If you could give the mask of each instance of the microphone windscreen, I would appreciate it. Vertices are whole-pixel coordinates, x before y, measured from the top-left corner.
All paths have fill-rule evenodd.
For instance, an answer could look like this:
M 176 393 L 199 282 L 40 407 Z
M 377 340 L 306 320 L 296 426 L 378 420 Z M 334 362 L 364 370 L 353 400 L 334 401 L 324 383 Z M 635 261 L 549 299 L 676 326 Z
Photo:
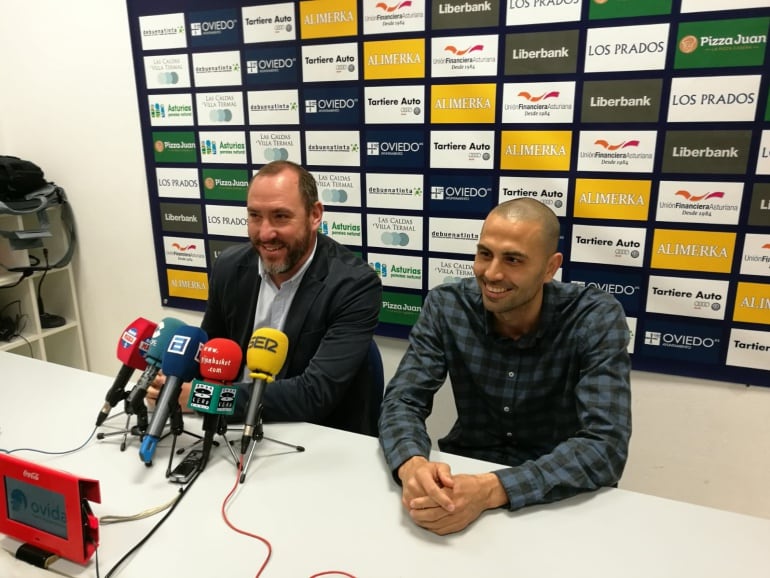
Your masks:
M 149 345 L 149 341 L 155 331 L 157 326 L 155 323 L 140 317 L 133 321 L 123 332 L 117 346 L 117 358 L 125 365 L 134 369 L 142 371 L 145 369 L 147 364 L 145 358 Z
M 198 368 L 199 354 L 202 345 L 207 339 L 207 334 L 200 328 L 188 325 L 183 325 L 173 334 L 163 355 L 161 367 L 164 374 L 169 377 L 176 377 L 183 381 L 191 381 L 197 373 Z
M 225 338 L 213 338 L 205 343 L 201 350 L 200 363 L 200 373 L 204 380 L 223 383 L 235 381 L 240 372 L 243 355 L 239 344 L 233 340 Z
M 186 324 L 177 318 L 167 317 L 161 320 L 152 336 L 150 340 L 149 347 L 146 354 L 147 361 L 159 366 L 170 340 L 178 329 Z
M 264 327 L 258 329 L 252 334 L 247 351 L 247 366 L 252 373 L 262 373 L 271 377 L 276 375 L 281 369 L 286 359 L 288 348 L 288 337 L 282 332 L 273 328 Z

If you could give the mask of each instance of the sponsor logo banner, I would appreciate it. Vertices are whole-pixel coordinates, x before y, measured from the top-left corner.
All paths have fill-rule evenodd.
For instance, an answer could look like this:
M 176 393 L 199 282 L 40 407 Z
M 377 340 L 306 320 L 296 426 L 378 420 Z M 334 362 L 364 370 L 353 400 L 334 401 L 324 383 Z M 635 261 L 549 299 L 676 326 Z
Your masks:
M 241 92 L 224 92 L 222 93 L 200 93 L 196 94 L 196 101 L 198 125 L 202 126 L 213 125 L 244 125 L 244 114 L 243 97 Z
M 289 131 L 277 130 L 275 131 L 254 131 L 250 132 L 251 155 L 253 164 L 266 164 L 275 160 L 289 160 L 301 164 L 301 156 L 300 135 L 300 131 Z
M 504 170 L 553 171 L 568 171 L 570 167 L 570 161 L 572 142 L 572 131 L 501 131 L 501 151 L 500 168 Z
M 752 194 L 748 222 L 749 226 L 770 226 L 770 183 L 755 183 Z
M 611 265 L 641 267 L 644 260 L 644 250 L 647 230 L 642 228 L 574 225 L 572 233 L 570 260 L 579 262 L 598 263 Z
M 576 179 L 575 190 L 574 216 L 580 218 L 635 220 L 647 220 L 649 215 L 649 209 L 651 190 L 651 181 L 641 180 Z
M 555 32 L 518 33 L 506 35 L 504 74 L 508 76 L 520 76 L 538 74 L 566 74 L 575 73 L 577 69 L 577 57 L 579 49 L 579 30 L 567 30 Z
M 353 43 L 331 44 L 302 46 L 302 73 L 304 82 L 355 81 L 359 79 L 358 49 L 357 44 Z
M 473 260 L 467 260 L 450 258 L 446 259 L 438 258 L 430 258 L 428 265 L 429 269 L 428 274 L 428 289 L 430 290 L 439 285 L 447 283 L 454 283 L 466 278 L 474 276 L 473 269 Z
M 200 192 L 197 168 L 182 168 L 158 167 L 155 169 L 156 175 L 156 184 L 159 197 L 186 199 L 195 199 L 200 198 Z
M 330 88 L 318 88 L 308 87 L 303 92 L 304 123 L 310 125 L 344 125 L 359 124 L 361 115 L 361 105 L 358 87 Z
M 716 280 L 654 276 L 649 276 L 649 283 L 646 308 L 647 312 L 720 320 L 724 319 L 729 286 L 729 282 Z
M 763 130 L 762 134 L 756 169 L 756 174 L 766 175 L 770 174 L 770 130 Z
M 431 78 L 475 76 L 495 76 L 497 72 L 498 35 L 479 35 L 477 36 L 460 36 L 437 38 L 433 38 L 431 44 L 432 57 L 431 62 Z
M 761 75 L 750 75 L 752 76 L 693 77 L 673 78 L 668 111 L 668 122 L 678 122 L 719 121 L 723 122 L 746 121 L 754 121 L 756 111 Z
M 368 246 L 402 250 L 410 250 L 421 251 L 423 247 L 423 217 L 376 214 L 367 214 Z
M 222 9 L 202 12 L 189 12 L 190 46 L 195 48 L 237 44 L 241 38 L 241 31 L 239 13 L 236 9 Z
M 401 130 L 397 131 L 373 130 L 366 133 L 366 166 L 374 168 L 423 168 L 425 164 L 424 132 L 416 130 Z
M 365 105 L 365 124 L 423 124 L 425 119 L 425 87 L 420 85 L 412 86 L 386 86 L 374 87 L 368 86 L 364 87 Z
M 328 236 L 342 244 L 350 246 L 351 245 L 359 247 L 363 245 L 361 215 L 360 213 L 346 213 L 330 211 L 325 211 L 320 228 L 321 233 Z
M 197 88 L 208 87 L 238 85 L 242 84 L 240 56 L 240 51 L 235 51 L 192 53 L 194 83 Z
M 269 90 L 251 91 L 247 92 L 248 104 L 249 125 L 299 125 L 299 108 L 298 104 L 299 98 L 297 89 L 288 89 L 286 90 Z
M 493 175 L 431 175 L 430 182 L 430 194 L 429 209 L 432 215 L 433 211 L 463 213 L 467 215 L 478 214 L 485 217 L 497 201 L 495 192 Z
M 365 35 L 408 32 L 420 32 L 425 30 L 425 3 L 407 0 L 391 0 L 387 2 L 364 2 L 363 9 L 363 30 Z
M 306 160 L 309 165 L 360 166 L 360 136 L 358 131 L 305 131 Z
M 546 83 L 505 83 L 503 89 L 502 123 L 569 123 L 573 122 L 575 91 L 575 82 L 548 82 Z
M 642 274 L 637 272 L 609 271 L 597 270 L 578 266 L 570 269 L 570 282 L 582 286 L 592 286 L 612 295 L 621 303 L 626 312 L 635 314 L 639 312 L 641 303 L 641 294 Z
M 148 90 L 175 88 L 191 88 L 190 71 L 187 54 L 171 55 L 153 56 L 148 56 L 144 57 L 144 62 L 145 80 Z
M 247 6 L 242 8 L 242 13 L 244 44 L 295 40 L 296 36 L 296 24 L 294 7 L 296 3 L 292 2 L 270 4 L 266 6 Z
M 302 39 L 331 38 L 357 35 L 358 16 L 356 0 L 317 0 L 313 2 L 299 2 L 300 16 L 300 35 Z
M 680 222 L 714 224 L 738 224 L 743 193 L 743 183 L 737 182 L 704 182 L 660 181 L 656 217 L 656 222 Z
M 770 276 L 770 234 L 746 234 L 744 238 L 744 245 L 740 271 L 741 275 Z
M 767 371 L 770 366 L 770 332 L 766 331 L 753 331 L 749 330 L 732 328 L 730 334 L 726 363 L 727 365 L 751 368 Z
M 193 119 L 193 114 L 192 99 L 190 94 L 157 94 L 148 96 L 148 103 L 150 122 L 151 126 L 190 126 L 194 124 Z
M 194 132 L 152 132 L 154 159 L 156 163 L 196 163 L 198 159 L 197 148 Z
M 423 268 L 422 267 L 422 258 L 402 255 L 391 255 L 369 252 L 367 256 L 367 260 L 369 264 L 375 271 L 381 279 L 383 286 L 418 290 L 422 289 Z
M 637 26 L 594 28 L 588 29 L 586 47 L 585 72 L 598 72 L 640 70 L 662 70 L 665 66 L 668 39 L 669 23 Z
M 733 10 L 751 8 L 770 7 L 770 0 L 682 0 L 681 11 L 683 13 L 706 12 L 722 10 Z
M 206 200 L 224 201 L 233 201 L 242 203 L 245 206 L 249 181 L 248 171 L 244 169 L 220 169 L 204 168 L 202 171 L 203 193 Z
M 206 218 L 207 230 L 209 235 L 216 235 L 236 237 L 243 237 L 247 232 L 248 219 L 246 207 L 242 205 L 237 206 L 231 205 L 218 205 L 208 204 L 206 207 Z
M 361 207 L 361 175 L 357 173 L 313 171 L 313 174 L 316 180 L 319 198 L 324 206 L 334 206 Z
M 382 305 L 379 318 L 380 322 L 406 326 L 409 327 L 415 324 L 421 311 L 422 305 L 422 297 L 418 295 L 397 293 L 389 291 L 384 291 L 382 298 Z
M 589 20 L 598 20 L 603 19 L 670 14 L 672 10 L 672 0 L 592 0 L 589 5 Z
M 731 273 L 736 233 L 722 232 L 682 230 L 654 229 L 651 262 L 651 267 L 657 269 L 665 269 L 725 273 Z
M 483 223 L 483 219 L 465 219 L 429 218 L 429 251 L 434 252 L 443 252 L 472 255 L 476 254 L 480 233 Z
M 752 132 L 748 130 L 723 130 L 719 131 L 667 131 L 665 139 L 662 168 L 663 173 L 722 174 L 745 174 L 749 156 Z
M 677 42 L 674 63 L 674 69 L 759 66 L 764 62 L 770 18 L 745 18 L 730 20 L 719 20 L 700 22 L 687 22 L 680 24 L 677 34 Z
M 557 216 L 562 217 L 566 216 L 566 211 L 568 192 L 568 178 L 512 177 L 500 176 L 498 203 L 521 197 L 532 197 L 549 206 Z
M 425 38 L 410 39 L 379 41 L 368 41 L 363 43 L 364 65 L 364 80 L 386 80 L 402 78 L 425 78 Z
M 285 83 L 290 84 L 297 83 L 299 78 L 298 51 L 297 46 L 279 46 L 281 47 L 258 48 L 249 48 L 244 51 L 245 71 L 245 81 L 248 86 L 265 86 Z
M 211 131 L 201 131 L 199 134 L 199 142 L 201 158 L 201 163 L 222 163 L 247 164 L 246 141 L 246 137 L 244 133 L 239 131 L 233 131 L 229 132 L 221 131 L 217 132 Z
M 431 86 L 431 123 L 436 124 L 447 123 L 451 124 L 460 123 L 493 123 L 495 119 L 496 101 L 496 83 L 488 84 L 469 84 L 435 85 Z
M 168 292 L 170 297 L 189 298 L 204 301 L 208 300 L 208 275 L 204 272 L 196 272 L 171 269 L 167 269 Z
M 473 169 L 493 169 L 494 131 L 431 131 L 430 136 L 430 168 Z
M 401 209 L 422 211 L 424 207 L 423 198 L 423 174 L 416 174 L 366 173 L 366 203 L 368 208 L 380 208 L 389 209 L 395 207 Z
M 579 139 L 578 171 L 617 172 L 629 172 L 652 173 L 657 137 L 657 131 L 646 131 L 624 130 L 622 131 L 581 131 Z
M 652 357 L 714 365 L 719 364 L 722 357 L 723 348 L 721 324 L 708 325 L 701 323 L 677 321 L 668 321 L 649 319 L 644 322 L 644 333 L 640 353 Z
M 637 317 L 630 317 L 626 316 L 626 323 L 629 330 L 629 342 L 627 348 L 628 354 L 633 354 L 634 350 L 637 332 Z
M 244 242 L 241 240 L 228 240 L 210 239 L 208 242 L 208 254 L 212 265 L 214 264 L 223 251 L 227 248 L 233 246 L 240 245 Z M 246 238 L 246 231 L 244 230 L 242 237 Z
M 160 203 L 159 206 L 161 218 L 161 228 L 163 232 L 173 232 L 182 233 L 203 234 L 202 214 L 200 205 L 196 204 L 182 203 Z
M 205 269 L 206 267 L 206 255 L 203 240 L 185 237 L 178 237 L 164 236 L 163 241 L 165 260 L 166 265 L 191 267 Z
M 513 26 L 527 24 L 536 24 L 580 20 L 581 0 L 508 0 L 506 12 L 506 26 Z
M 500 0 L 483 0 L 479 1 L 463 0 L 446 0 L 437 2 L 431 2 L 432 20 L 432 30 L 455 29 L 469 29 L 498 26 L 499 21 L 500 7 Z
M 770 325 L 770 284 L 739 282 L 737 288 L 733 318 L 734 321 L 758 324 Z
M 658 122 L 661 103 L 662 79 L 587 81 L 583 83 L 583 90 L 581 120 L 586 123 L 612 123 L 616 124 L 634 122 Z
M 185 13 L 174 13 L 139 17 L 139 23 L 141 42 L 143 51 L 154 50 L 163 50 L 185 48 L 187 47 L 186 38 Z

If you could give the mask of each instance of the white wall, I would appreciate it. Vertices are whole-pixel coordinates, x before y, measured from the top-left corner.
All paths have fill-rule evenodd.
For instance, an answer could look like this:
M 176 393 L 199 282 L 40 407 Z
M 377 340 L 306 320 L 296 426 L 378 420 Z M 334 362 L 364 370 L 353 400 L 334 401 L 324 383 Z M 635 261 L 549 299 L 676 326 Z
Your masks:
M 116 340 L 128 322 L 141 315 L 154 321 L 166 316 L 175 316 L 197 325 L 201 315 L 162 307 L 159 295 L 125 0 L 3 0 L 0 18 L 0 154 L 11 154 L 32 160 L 43 167 L 48 178 L 65 187 L 76 214 L 79 238 L 75 266 L 89 363 L 91 370 L 113 376 L 117 369 Z M 620 487 L 770 518 L 770 389 L 634 372 L 633 381 L 634 430 L 630 459 Z M 451 394 L 446 387 L 440 393 L 428 425 L 433 437 L 446 433 L 455 415 Z M 392 375 L 404 349 L 403 340 L 380 338 L 387 378 Z

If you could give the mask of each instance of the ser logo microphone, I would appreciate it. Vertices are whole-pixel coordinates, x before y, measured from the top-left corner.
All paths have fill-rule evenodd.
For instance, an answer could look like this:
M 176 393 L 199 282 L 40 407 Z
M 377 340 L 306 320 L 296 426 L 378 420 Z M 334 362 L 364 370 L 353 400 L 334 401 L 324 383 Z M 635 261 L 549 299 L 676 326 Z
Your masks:
M 248 347 L 251 349 L 260 349 L 265 350 L 271 353 L 277 353 L 277 349 L 279 345 L 278 341 L 269 337 L 263 335 L 259 335 L 255 333 L 252 337 L 249 343 Z

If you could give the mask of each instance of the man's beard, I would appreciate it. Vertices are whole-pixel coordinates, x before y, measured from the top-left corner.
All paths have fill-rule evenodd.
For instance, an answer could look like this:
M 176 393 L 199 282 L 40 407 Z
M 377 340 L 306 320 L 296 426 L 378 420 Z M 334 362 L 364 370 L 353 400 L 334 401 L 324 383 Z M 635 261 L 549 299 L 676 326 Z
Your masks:
M 278 262 L 273 261 L 271 262 L 266 261 L 260 253 L 260 259 L 266 272 L 271 275 L 276 275 L 284 273 L 290 270 L 302 259 L 309 247 L 310 241 L 310 237 L 308 233 L 303 237 L 292 244 L 282 243 L 287 250 L 286 258 L 282 261 Z M 258 243 L 257 248 L 261 247 L 263 243 Z

